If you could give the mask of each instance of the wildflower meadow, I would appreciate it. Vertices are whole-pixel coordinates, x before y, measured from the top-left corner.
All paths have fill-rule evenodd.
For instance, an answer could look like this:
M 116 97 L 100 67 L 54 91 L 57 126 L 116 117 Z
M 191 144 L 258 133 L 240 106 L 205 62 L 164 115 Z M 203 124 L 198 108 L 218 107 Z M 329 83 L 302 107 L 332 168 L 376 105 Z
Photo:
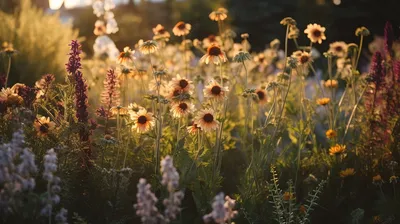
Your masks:
M 196 224 L 207 223 L 230 224 L 302 224 L 310 223 L 393 224 L 400 223 L 400 52 L 399 29 L 388 22 L 382 28 L 384 36 L 380 41 L 365 42 L 373 33 L 365 26 L 356 26 L 350 35 L 357 39 L 356 44 L 330 38 L 331 31 L 317 21 L 311 21 L 304 27 L 297 24 L 296 18 L 288 17 L 273 22 L 281 28 L 274 31 L 286 38 L 265 41 L 266 49 L 252 51 L 252 33 L 237 33 L 228 23 L 231 13 L 224 7 L 217 7 L 201 17 L 211 21 L 217 32 L 202 38 L 191 35 L 198 25 L 179 20 L 171 27 L 161 24 L 146 28 L 154 35 L 130 43 L 119 49 L 113 38 L 116 33 L 136 32 L 120 26 L 115 13 L 116 5 L 113 0 L 92 0 L 93 34 L 92 56 L 85 53 L 82 45 L 87 40 L 69 25 L 59 22 L 57 15 L 46 15 L 28 0 L 22 0 L 20 14 L 0 13 L 0 39 L 2 43 L 0 61 L 0 223 L 107 224 L 141 223 L 146 224 Z M 30 26 L 27 15 L 48 26 Z M 28 38 L 29 34 L 37 36 L 39 32 L 48 33 L 49 38 L 41 41 L 44 37 Z M 40 51 L 45 48 L 51 50 L 49 54 Z M 39 52 L 37 59 L 30 52 Z

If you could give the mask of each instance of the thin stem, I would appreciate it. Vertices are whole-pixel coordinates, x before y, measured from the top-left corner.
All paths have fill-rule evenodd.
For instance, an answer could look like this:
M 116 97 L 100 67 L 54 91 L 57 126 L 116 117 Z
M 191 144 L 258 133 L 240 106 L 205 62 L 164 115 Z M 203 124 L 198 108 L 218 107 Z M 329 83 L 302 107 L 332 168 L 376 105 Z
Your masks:
M 357 108 L 359 104 L 361 101 L 363 95 L 367 87 L 366 85 L 363 90 L 361 94 L 358 99 L 358 100 L 353 109 L 351 115 L 347 124 L 346 127 L 342 140 L 343 143 L 348 132 L 348 130 L 353 119 Z
M 8 56 L 9 59 L 8 64 L 7 72 L 5 82 L 5 88 L 7 88 L 8 78 L 10 73 L 11 63 L 11 56 Z
M 361 53 L 363 42 L 363 35 L 361 35 L 360 40 L 360 44 L 359 46 L 357 58 L 354 69 L 357 69 L 359 61 L 359 60 Z

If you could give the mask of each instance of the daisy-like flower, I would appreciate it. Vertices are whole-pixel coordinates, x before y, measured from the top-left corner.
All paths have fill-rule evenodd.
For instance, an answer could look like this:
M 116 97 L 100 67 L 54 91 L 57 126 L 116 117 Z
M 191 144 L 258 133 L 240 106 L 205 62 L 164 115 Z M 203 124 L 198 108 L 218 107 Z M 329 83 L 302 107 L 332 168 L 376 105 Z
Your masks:
M 0 93 L 0 101 L 4 102 L 9 106 L 18 106 L 22 104 L 23 102 L 23 98 L 16 93 L 12 88 L 2 88 L 1 92 Z
M 399 177 L 394 175 L 393 175 L 389 178 L 389 182 L 392 183 L 396 184 L 398 181 Z
M 207 48 L 207 52 L 200 60 L 201 63 L 209 64 L 211 60 L 211 62 L 217 65 L 219 65 L 219 64 L 227 61 L 227 58 L 225 54 L 219 46 L 215 44 L 213 44 Z
M 324 97 L 326 98 L 321 98 L 317 99 L 317 104 L 323 106 L 327 105 L 330 101 L 330 98 L 328 98 Z
M 354 168 L 347 168 L 344 170 L 340 171 L 340 177 L 343 178 L 344 178 L 355 175 L 355 171 Z
M 211 109 L 205 109 L 200 111 L 199 111 L 195 119 L 195 122 L 199 128 L 200 128 L 206 132 L 212 131 L 217 129 L 219 125 L 219 121 L 216 120 L 216 117 L 214 111 Z
M 324 82 L 324 86 L 328 88 L 337 88 L 338 86 L 338 81 L 336 80 L 328 80 Z
M 170 33 L 160 24 L 158 24 L 154 29 L 153 27 L 153 32 L 155 36 L 154 37 L 155 40 L 166 39 L 167 41 L 170 37 Z
M 37 118 L 34 123 L 34 127 L 39 137 L 43 137 L 49 134 L 55 127 L 55 123 L 51 121 L 49 117 L 45 117 L 43 116 Z
M 180 102 L 172 103 L 170 112 L 171 110 L 173 117 L 178 118 L 184 117 L 185 116 L 189 114 L 193 111 L 194 105 L 188 102 L 185 102 L 184 101 Z
M 324 28 L 326 27 L 322 27 L 318 24 L 314 24 L 316 23 L 312 24 L 309 24 L 304 32 L 311 41 L 312 43 L 316 43 L 317 41 L 320 45 L 322 42 L 322 41 L 326 39 L 325 33 L 324 33 L 326 29 Z
M 12 43 L 7 42 L 3 42 L 2 45 L 2 51 L 1 49 L 0 53 L 4 53 L 9 56 L 11 56 L 15 53 L 17 52 L 14 48 Z
M 205 86 L 205 88 L 203 91 L 205 97 L 212 99 L 219 100 L 223 100 L 229 90 L 228 87 L 224 87 L 214 80 L 211 80 L 207 86 Z
M 106 27 L 104 21 L 98 20 L 95 23 L 95 27 L 93 32 L 96 36 L 100 36 L 106 34 Z
M 187 79 L 182 77 L 178 74 L 174 79 L 173 77 L 169 84 L 171 88 L 175 89 L 179 89 L 183 91 L 184 92 L 188 92 L 190 93 L 193 89 L 194 87 L 192 81 L 191 81 Z
M 131 113 L 131 120 L 133 120 L 135 124 L 133 125 L 132 129 L 136 130 L 136 132 L 140 133 L 144 133 L 149 131 L 154 125 L 154 121 L 153 114 L 148 112 L 147 111 L 146 109 L 142 108 L 137 112 L 135 113 Z
M 139 51 L 143 54 L 148 55 L 146 54 L 151 54 L 157 51 L 158 50 L 158 46 L 156 41 L 151 40 L 147 40 L 149 41 L 146 41 L 140 44 L 139 49 Z
M 193 121 L 192 125 L 188 126 L 187 129 L 188 133 L 191 135 L 197 134 L 199 130 L 200 132 L 201 130 L 201 128 L 194 122 Z
M 133 78 L 135 75 L 135 71 L 131 68 L 127 67 L 123 65 L 122 65 L 116 68 L 116 70 L 117 78 L 122 82 L 126 80 L 128 78 Z
M 336 131 L 335 131 L 331 129 L 330 129 L 326 131 L 326 137 L 329 139 L 335 138 L 337 135 Z
M 212 12 L 209 14 L 209 18 L 214 21 L 222 21 L 226 19 L 227 17 L 228 10 L 224 8 L 218 8 L 217 10 Z
M 307 65 L 312 62 L 312 58 L 310 53 L 303 51 L 295 51 L 292 55 L 292 57 L 296 58 L 298 62 L 298 65 Z
M 183 22 L 184 21 L 181 21 L 177 23 L 174 27 L 172 31 L 173 31 L 174 35 L 179 36 L 183 36 L 188 35 L 191 29 L 191 24 Z
M 134 58 L 133 53 L 134 55 L 135 51 L 132 51 L 129 47 L 125 47 L 123 52 L 120 53 L 118 57 L 118 63 L 121 64 L 125 64 L 133 62 Z
M 258 100 L 257 100 L 259 104 L 264 104 L 268 102 L 267 96 L 267 92 L 264 88 L 260 88 L 255 90 L 255 95 L 256 93 L 257 97 Z
M 286 17 L 280 21 L 280 24 L 285 26 L 290 25 L 288 26 L 293 26 L 297 24 L 295 20 L 291 17 Z
M 334 146 L 330 147 L 329 152 L 330 155 L 338 155 L 344 153 L 346 150 L 346 146 L 344 145 L 337 144 Z
M 365 27 L 360 27 L 356 29 L 355 34 L 357 36 L 366 36 L 370 35 L 370 31 Z
M 330 48 L 328 52 L 333 54 L 333 55 L 338 57 L 341 58 L 346 57 L 347 53 L 347 50 L 348 46 L 345 42 L 341 41 L 337 41 L 330 44 Z

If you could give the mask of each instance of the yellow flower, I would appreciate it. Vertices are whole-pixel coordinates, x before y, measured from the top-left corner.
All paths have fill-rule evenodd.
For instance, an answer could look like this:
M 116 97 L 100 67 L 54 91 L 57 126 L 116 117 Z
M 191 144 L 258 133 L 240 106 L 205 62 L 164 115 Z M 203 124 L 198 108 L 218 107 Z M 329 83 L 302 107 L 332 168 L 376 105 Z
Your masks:
M 222 21 L 226 19 L 227 17 L 228 10 L 224 8 L 218 8 L 217 10 L 212 12 L 209 14 L 209 18 L 214 21 Z
M 285 26 L 289 25 L 292 26 L 296 25 L 296 21 L 292 18 L 290 17 L 286 17 L 280 21 L 280 24 Z
M 135 51 L 132 51 L 129 47 L 125 47 L 123 52 L 120 53 L 118 57 L 118 63 L 120 64 L 124 64 L 128 63 L 133 62 L 134 57 L 133 56 L 133 55 Z
M 299 37 L 299 32 L 300 32 L 298 28 L 294 25 L 292 25 L 291 27 L 290 25 L 288 36 L 289 39 L 295 39 Z
M 209 64 L 210 61 L 217 65 L 223 62 L 226 62 L 227 60 L 225 53 L 222 50 L 218 45 L 214 44 L 212 44 L 212 45 L 208 47 L 207 52 L 200 60 L 200 62 L 207 64 Z
M 214 80 L 211 80 L 208 85 L 207 85 L 203 91 L 205 97 L 208 98 L 218 100 L 223 100 L 226 96 L 227 92 L 229 91 L 228 87 L 224 87 Z
M 335 131 L 331 129 L 330 129 L 326 131 L 326 137 L 329 139 L 335 138 L 337 135 L 336 131 Z
M 322 27 L 318 24 L 314 24 L 316 23 L 312 24 L 309 24 L 304 32 L 311 41 L 312 43 L 316 43 L 317 41 L 320 45 L 322 42 L 322 41 L 326 39 L 325 33 L 324 33 L 326 29 L 324 28 L 326 27 Z
M 131 114 L 131 120 L 133 120 L 135 124 L 132 127 L 132 129 L 139 133 L 144 133 L 149 131 L 154 125 L 154 121 L 153 114 L 148 112 L 147 111 L 146 109 L 142 108 L 139 111 Z
M 146 54 L 151 54 L 157 51 L 158 50 L 158 46 L 156 41 L 150 40 L 143 42 L 139 47 L 140 52 L 143 54 L 148 55 Z
M 346 146 L 344 145 L 336 144 L 336 145 L 331 147 L 329 150 L 329 154 L 332 155 L 336 155 L 344 153 L 346 150 Z
M 51 121 L 49 117 L 45 117 L 43 116 L 36 119 L 34 123 L 34 127 L 39 137 L 43 137 L 49 134 L 55 127 L 55 123 Z
M 330 98 L 321 98 L 317 99 L 317 104 L 320 105 L 324 106 L 328 104 L 330 102 Z
M 324 86 L 328 88 L 337 88 L 338 86 L 338 81 L 336 80 L 328 80 L 324 82 Z
M 348 56 L 347 55 L 347 50 L 348 46 L 345 42 L 341 41 L 337 41 L 330 44 L 330 50 L 329 48 L 328 52 L 334 54 L 332 55 L 336 56 L 340 58 Z
M 212 131 L 217 129 L 219 125 L 219 121 L 216 120 L 215 114 L 213 110 L 211 109 L 205 109 L 200 111 L 199 111 L 195 119 L 195 123 L 198 124 L 196 125 L 206 132 Z
M 174 26 L 173 31 L 174 35 L 179 36 L 183 36 L 188 35 L 191 29 L 191 25 L 188 23 L 186 23 L 182 21 L 179 22 Z
M 353 176 L 355 173 L 354 168 L 347 168 L 344 170 L 340 171 L 340 177 L 345 178 L 351 176 Z

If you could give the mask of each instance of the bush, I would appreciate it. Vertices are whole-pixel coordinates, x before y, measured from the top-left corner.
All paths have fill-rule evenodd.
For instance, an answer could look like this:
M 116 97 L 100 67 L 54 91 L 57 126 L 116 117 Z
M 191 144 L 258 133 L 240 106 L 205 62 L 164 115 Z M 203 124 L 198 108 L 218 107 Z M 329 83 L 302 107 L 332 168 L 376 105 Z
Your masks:
M 65 72 L 64 65 L 67 58 L 68 44 L 71 39 L 76 39 L 78 35 L 77 31 L 72 29 L 72 25 L 62 23 L 58 14 L 49 15 L 44 13 L 42 10 L 32 5 L 31 0 L 22 0 L 20 7 L 15 13 L 17 15 L 8 14 L 0 10 L 0 18 L 2 18 L 0 25 L 0 41 L 7 41 L 13 43 L 14 47 L 19 53 L 13 57 L 9 81 L 9 83 L 21 82 L 31 84 L 45 73 L 52 73 L 59 77 Z M 7 67 L 8 59 L 1 56 L 0 73 L 5 73 Z

